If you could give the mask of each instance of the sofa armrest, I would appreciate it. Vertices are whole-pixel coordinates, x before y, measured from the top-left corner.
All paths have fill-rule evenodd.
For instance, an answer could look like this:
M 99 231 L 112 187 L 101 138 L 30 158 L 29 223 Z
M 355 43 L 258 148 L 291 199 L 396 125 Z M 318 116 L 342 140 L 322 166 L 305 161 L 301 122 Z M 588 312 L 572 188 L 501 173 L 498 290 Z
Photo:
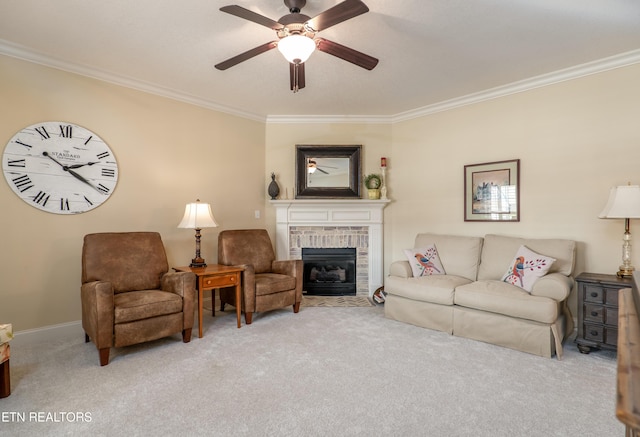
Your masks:
M 532 288 L 531 295 L 546 297 L 553 299 L 560 302 L 568 298 L 573 286 L 574 281 L 573 278 L 566 276 L 560 273 L 551 273 L 542 277 L 536 281 Z
M 396 261 L 391 264 L 390 269 L 389 276 L 395 276 L 405 278 L 409 278 L 413 277 L 413 273 L 410 265 L 408 261 L 404 260 L 399 260 L 401 261 Z
M 91 338 L 98 349 L 113 347 L 113 334 L 115 313 L 114 302 L 114 292 L 111 282 L 97 281 L 82 284 L 81 289 L 82 319 L 83 328 L 86 334 Z

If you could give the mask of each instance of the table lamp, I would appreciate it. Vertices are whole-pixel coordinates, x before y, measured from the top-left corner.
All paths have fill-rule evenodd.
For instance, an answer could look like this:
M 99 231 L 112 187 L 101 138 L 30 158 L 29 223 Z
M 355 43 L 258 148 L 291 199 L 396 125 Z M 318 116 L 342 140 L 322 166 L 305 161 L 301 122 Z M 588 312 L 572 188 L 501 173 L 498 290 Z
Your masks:
M 196 250 L 195 257 L 191 262 L 190 267 L 205 267 L 206 265 L 205 260 L 200 256 L 201 230 L 203 228 L 214 227 L 218 226 L 212 213 L 210 205 L 207 203 L 200 203 L 199 199 L 194 203 L 190 203 L 186 205 L 184 216 L 178 226 L 178 228 L 188 228 L 195 229 Z
M 608 201 L 604 209 L 599 216 L 600 218 L 617 219 L 625 219 L 625 232 L 623 236 L 622 257 L 623 262 L 617 274 L 618 277 L 633 276 L 634 267 L 631 263 L 631 236 L 629 228 L 629 224 L 630 218 L 640 218 L 640 185 L 630 185 L 623 186 L 612 187 L 611 189 Z

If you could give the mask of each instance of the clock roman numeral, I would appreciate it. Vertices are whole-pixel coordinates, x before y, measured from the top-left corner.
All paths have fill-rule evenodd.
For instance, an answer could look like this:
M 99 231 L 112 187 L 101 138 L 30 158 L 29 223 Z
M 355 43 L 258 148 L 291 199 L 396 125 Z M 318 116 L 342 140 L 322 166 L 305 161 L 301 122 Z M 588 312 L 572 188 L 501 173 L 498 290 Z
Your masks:
M 109 152 L 105 152 L 107 151 L 103 152 L 97 155 L 97 158 L 102 159 L 106 158 L 110 155 Z
M 60 201 L 60 210 L 63 211 L 68 211 L 70 210 L 69 205 L 69 200 L 64 198 L 61 198 Z
M 93 202 L 92 202 L 85 196 L 83 196 L 84 200 L 88 203 L 87 204 L 91 206 L 92 204 L 93 206 Z
M 26 160 L 24 159 L 15 159 L 13 160 L 9 159 L 7 163 L 8 166 L 11 167 L 26 167 Z
M 23 192 L 33 187 L 34 186 L 28 175 L 23 175 L 13 179 L 12 180 L 20 192 Z
M 103 168 L 101 172 L 102 176 L 107 177 L 115 177 L 115 171 L 116 170 L 112 169 Z
M 60 125 L 60 136 L 66 138 L 72 138 L 72 125 Z
M 41 135 L 42 139 L 49 139 L 50 137 L 45 127 L 43 126 L 34 129 Z
M 110 190 L 109 189 L 109 188 L 101 184 L 98 184 L 96 188 L 101 192 L 105 194 L 108 194 Z
M 40 192 L 33 198 L 34 202 L 39 204 L 42 206 L 46 206 L 47 203 L 50 197 L 51 196 L 47 193 L 42 191 L 38 191 Z
M 19 140 L 17 140 L 14 142 L 30 149 L 32 148 L 32 146 L 22 142 Z
M 93 137 L 94 136 L 90 136 L 84 143 L 84 145 L 87 145 L 89 142 Z

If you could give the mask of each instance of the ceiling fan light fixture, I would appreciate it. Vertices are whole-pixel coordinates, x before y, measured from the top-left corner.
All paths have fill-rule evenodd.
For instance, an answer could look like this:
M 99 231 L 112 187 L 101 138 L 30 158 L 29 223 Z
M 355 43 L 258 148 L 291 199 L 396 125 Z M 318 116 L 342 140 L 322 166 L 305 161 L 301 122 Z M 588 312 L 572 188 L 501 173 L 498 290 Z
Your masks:
M 298 34 L 292 34 L 281 39 L 278 43 L 278 49 L 289 62 L 295 64 L 303 63 L 308 59 L 315 49 L 316 47 L 315 41 L 309 37 Z

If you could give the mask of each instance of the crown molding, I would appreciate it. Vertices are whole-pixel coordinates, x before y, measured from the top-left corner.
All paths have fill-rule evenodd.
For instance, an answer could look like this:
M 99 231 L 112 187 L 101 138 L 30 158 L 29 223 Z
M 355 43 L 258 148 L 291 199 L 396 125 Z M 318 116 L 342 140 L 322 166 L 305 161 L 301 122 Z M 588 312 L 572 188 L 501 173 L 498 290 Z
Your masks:
M 388 116 L 346 115 L 280 115 L 266 116 L 242 111 L 188 94 L 146 82 L 79 64 L 62 61 L 27 49 L 19 45 L 0 39 L 0 54 L 115 84 L 121 86 L 168 98 L 212 110 L 269 124 L 325 124 L 329 123 L 392 124 L 494 99 L 607 71 L 640 63 L 640 49 L 620 54 L 501 86 Z
M 232 108 L 182 92 L 163 87 L 143 81 L 105 71 L 79 64 L 63 61 L 29 50 L 24 47 L 5 40 L 0 39 L 0 54 L 16 58 L 49 67 L 99 80 L 132 89 L 144 92 L 201 107 L 260 122 L 266 122 L 266 117 L 256 114 L 242 111 Z
M 480 92 L 467 95 L 397 114 L 392 117 L 392 122 L 395 123 L 409 120 L 448 110 L 478 103 L 559 83 L 635 64 L 640 62 L 640 49 L 571 67 L 509 84 L 485 90 Z

